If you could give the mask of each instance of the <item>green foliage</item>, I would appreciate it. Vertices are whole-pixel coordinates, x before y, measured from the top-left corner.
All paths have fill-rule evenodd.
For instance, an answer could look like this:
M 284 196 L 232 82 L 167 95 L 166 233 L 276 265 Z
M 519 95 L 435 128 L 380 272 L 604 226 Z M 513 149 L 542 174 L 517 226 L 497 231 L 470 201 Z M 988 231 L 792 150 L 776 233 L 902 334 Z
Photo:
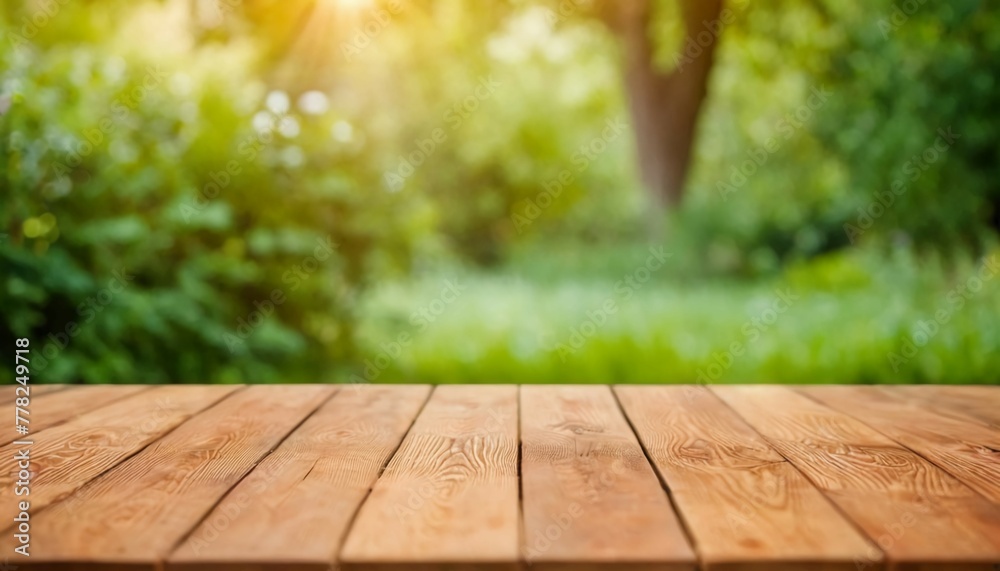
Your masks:
M 1000 14 L 986 2 L 788 0 L 776 3 L 727 2 L 734 23 L 723 25 L 686 196 L 664 236 L 671 260 L 581 351 L 564 360 L 548 349 L 642 261 L 649 207 L 636 178 L 627 99 L 622 89 L 620 44 L 583 2 L 424 0 L 351 9 L 337 2 L 246 0 L 214 14 L 211 2 L 21 3 L 0 7 L 0 298 L 0 340 L 28 336 L 37 352 L 34 370 L 40 381 L 311 381 L 351 379 L 404 333 L 413 341 L 375 380 L 694 380 L 780 286 L 803 292 L 803 300 L 718 380 L 990 380 L 997 365 L 996 286 L 984 289 L 915 357 L 893 370 L 886 359 L 995 245 L 1000 173 L 996 79 L 1000 74 Z M 676 2 L 661 0 L 652 25 L 663 67 L 682 73 Z M 457 275 L 469 283 L 458 300 L 432 323 L 420 314 Z
M 402 187 L 428 195 L 435 205 L 438 225 L 449 249 L 480 263 L 496 263 L 510 243 L 571 232 L 577 235 L 612 235 L 627 232 L 637 210 L 637 187 L 632 174 L 630 133 L 626 131 L 596 154 L 584 149 L 600 136 L 608 121 L 628 122 L 620 86 L 613 39 L 596 23 L 577 14 L 560 20 L 550 8 L 525 3 L 506 17 L 498 11 L 470 12 L 466 2 L 435 2 L 433 10 L 416 3 L 398 15 L 399 24 L 378 37 L 380 46 L 357 56 L 367 64 L 402 71 L 385 106 L 406 111 L 397 115 L 397 135 L 388 147 L 393 160 L 386 165 L 386 173 L 398 174 L 404 162 L 415 165 Z M 442 141 L 430 146 L 427 142 L 440 132 Z M 568 171 L 568 184 L 558 181 Z
M 857 190 L 846 203 L 854 214 L 857 208 L 868 208 L 875 192 L 890 190 L 899 181 L 903 194 L 875 224 L 923 245 L 983 247 L 984 229 L 1000 202 L 1000 148 L 995 144 L 1000 122 L 994 108 L 999 90 L 995 82 L 1000 72 L 1000 15 L 986 2 L 967 0 L 943 4 L 912 2 L 880 6 L 878 21 L 873 26 L 871 10 L 834 12 L 835 21 L 825 24 L 845 31 L 830 48 L 830 57 L 823 79 L 838 87 L 831 99 L 830 114 L 815 126 L 817 136 L 850 170 L 849 184 Z M 940 46 L 927 51 L 929 41 Z
M 350 126 L 361 121 L 335 99 L 322 113 L 304 114 L 283 93 L 271 92 L 244 74 L 240 50 L 195 49 L 179 54 L 157 54 L 155 46 L 124 55 L 110 41 L 82 46 L 60 44 L 3 51 L 6 96 L 13 101 L 0 126 L 4 196 L 0 225 L 9 236 L 0 245 L 0 296 L 9 335 L 30 337 L 37 352 L 33 370 L 42 381 L 285 380 L 353 361 L 356 298 L 366 282 L 408 263 L 411 244 L 423 231 L 415 196 L 385 192 L 372 147 L 361 144 Z
M 864 243 L 879 247 L 913 243 L 922 249 L 971 247 L 981 253 L 995 234 L 988 225 L 997 219 L 1000 116 L 991 110 L 998 95 L 1000 16 L 985 3 L 974 0 L 942 4 L 926 2 L 820 2 L 732 5 L 738 19 L 725 29 L 701 133 L 688 202 L 678 221 L 684 240 L 690 240 L 719 270 L 773 271 L 781 261 Z M 959 137 L 932 150 L 940 135 L 950 130 Z
M 975 281 L 985 261 L 966 257 L 951 261 L 949 271 L 942 261 L 922 260 L 911 253 L 899 252 L 889 260 L 872 252 L 851 249 L 795 263 L 767 280 L 701 279 L 694 288 L 673 262 L 630 292 L 614 285 L 643 264 L 645 246 L 591 249 L 587 255 L 557 255 L 579 247 L 521 251 L 507 269 L 461 275 L 464 293 L 423 329 L 406 322 L 415 305 L 426 305 L 438 296 L 442 277 L 382 285 L 367 301 L 360 333 L 368 363 L 391 362 L 376 379 L 386 382 L 653 383 L 895 383 L 904 382 L 997 383 L 1000 366 L 1000 332 L 995 323 L 1000 306 L 1000 252 L 992 253 L 993 275 L 981 283 Z M 394 335 L 402 329 L 412 333 L 413 341 L 392 358 Z M 772 314 L 768 312 L 782 294 L 791 301 Z M 610 299 L 615 311 L 600 312 Z

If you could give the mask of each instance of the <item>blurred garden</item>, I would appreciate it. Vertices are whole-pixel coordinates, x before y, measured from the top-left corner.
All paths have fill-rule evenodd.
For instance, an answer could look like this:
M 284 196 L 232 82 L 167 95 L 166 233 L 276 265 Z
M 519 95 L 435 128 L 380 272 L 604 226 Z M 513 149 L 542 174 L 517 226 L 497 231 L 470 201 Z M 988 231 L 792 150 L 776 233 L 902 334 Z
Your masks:
M 14 0 L 0 9 L 0 343 L 31 339 L 33 382 L 88 383 L 235 382 L 938 382 L 1000 382 L 1000 57 L 1000 9 L 987 0 L 728 0 L 618 0 Z M 12 365 L 0 380 L 13 383 Z

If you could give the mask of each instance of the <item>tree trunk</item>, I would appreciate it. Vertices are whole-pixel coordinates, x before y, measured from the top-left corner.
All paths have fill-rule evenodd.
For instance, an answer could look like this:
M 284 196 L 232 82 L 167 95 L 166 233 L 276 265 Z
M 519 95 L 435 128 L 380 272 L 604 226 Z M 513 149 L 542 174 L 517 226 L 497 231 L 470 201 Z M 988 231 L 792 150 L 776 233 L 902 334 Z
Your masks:
M 658 70 L 654 60 L 655 44 L 648 31 L 652 8 L 650 0 L 613 0 L 614 12 L 605 16 L 614 19 L 608 23 L 621 35 L 625 57 L 625 84 L 628 94 L 636 141 L 641 178 L 655 204 L 663 210 L 680 202 L 690 161 L 698 115 L 707 90 L 707 80 L 713 61 L 713 54 L 721 27 L 722 0 L 674 0 L 681 2 L 686 31 L 684 41 L 675 55 L 676 67 L 668 73 Z

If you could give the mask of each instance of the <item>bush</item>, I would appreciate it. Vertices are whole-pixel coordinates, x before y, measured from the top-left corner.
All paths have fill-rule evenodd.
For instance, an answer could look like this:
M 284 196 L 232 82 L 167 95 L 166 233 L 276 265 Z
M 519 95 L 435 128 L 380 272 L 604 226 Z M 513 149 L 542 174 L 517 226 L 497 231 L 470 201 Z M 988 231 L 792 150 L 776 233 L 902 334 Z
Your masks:
M 354 303 L 366 284 L 408 263 L 411 245 L 423 232 L 414 195 L 386 192 L 370 146 L 364 145 L 355 127 L 360 120 L 321 94 L 312 94 L 311 115 L 299 109 L 297 96 L 267 90 L 247 72 L 246 55 L 237 48 L 195 47 L 180 57 L 139 52 L 120 58 L 110 40 L 73 45 L 58 43 L 0 50 L 8 109 L 0 122 L 0 178 L 3 188 L 0 296 L 7 335 L 30 338 L 34 352 L 33 370 L 39 381 L 142 382 L 170 381 L 319 380 L 307 372 L 351 366 L 354 356 Z

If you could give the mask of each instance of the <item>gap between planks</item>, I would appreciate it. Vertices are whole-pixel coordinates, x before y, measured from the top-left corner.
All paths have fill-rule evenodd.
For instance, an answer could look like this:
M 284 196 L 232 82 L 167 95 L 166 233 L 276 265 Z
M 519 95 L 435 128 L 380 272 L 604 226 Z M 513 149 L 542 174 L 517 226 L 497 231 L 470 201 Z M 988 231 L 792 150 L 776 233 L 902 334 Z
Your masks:
M 881 553 L 803 476 L 736 413 L 706 388 L 695 386 L 618 386 L 614 389 L 650 460 L 671 496 L 676 509 L 685 522 L 703 569 L 735 571 L 766 570 L 796 571 L 819 570 L 854 570 L 858 560 L 880 565 Z
M 228 492 L 173 552 L 166 566 L 170 571 L 234 570 L 292 570 L 299 571 L 324 570 L 334 565 L 346 532 L 352 525 L 356 512 L 426 401 L 431 388 L 425 385 L 366 385 L 342 390 L 315 411 L 285 438 L 283 442 Z M 280 498 L 280 503 L 254 502 L 253 497 Z
M 854 519 L 858 513 L 856 509 L 844 510 L 842 505 L 844 501 L 841 492 L 824 486 L 823 478 L 817 478 L 815 469 L 798 454 L 788 452 L 788 444 L 782 441 L 783 435 L 775 436 L 773 426 L 768 424 L 765 436 L 759 435 L 760 410 L 746 408 L 745 403 L 734 406 L 730 399 L 722 398 L 718 394 L 728 392 L 729 387 L 723 387 L 718 390 L 703 389 L 714 401 L 722 406 L 740 423 L 750 422 L 755 427 L 751 429 L 747 424 L 747 429 L 759 438 L 766 438 L 767 446 L 781 457 L 781 461 L 789 466 L 803 478 L 815 492 L 842 514 L 850 515 L 846 520 L 855 531 L 862 528 L 866 530 L 866 535 L 872 535 L 872 526 L 855 527 Z M 705 541 L 699 541 L 699 535 L 704 536 L 705 531 L 689 521 L 691 507 L 685 508 L 685 503 L 679 501 L 685 494 L 678 496 L 678 492 L 658 466 L 656 454 L 642 440 L 642 432 L 619 393 L 623 390 L 640 389 L 666 389 L 671 387 L 621 387 L 615 387 L 612 397 L 613 407 L 626 423 L 632 439 L 639 438 L 640 452 L 647 467 L 655 471 L 653 477 L 656 481 L 657 487 L 666 497 L 670 511 L 680 516 L 687 542 L 700 550 L 707 545 Z M 207 506 L 200 518 L 193 521 L 168 552 L 173 552 L 175 556 L 180 550 L 208 520 L 214 512 L 221 509 L 228 498 L 234 494 L 236 490 L 250 479 L 278 451 L 322 409 L 329 405 L 339 396 L 331 393 L 325 402 L 317 405 L 285 433 L 276 443 L 271 446 L 235 480 L 216 497 L 213 503 Z M 517 520 L 515 544 L 523 550 L 529 540 L 526 536 L 527 528 L 525 521 L 524 498 L 531 496 L 525 488 L 525 434 L 523 430 L 524 422 L 523 389 L 515 389 L 515 403 L 514 440 L 516 444 L 513 456 L 514 476 L 517 482 L 516 489 Z M 408 425 L 402 431 L 399 442 L 389 451 L 386 459 L 378 468 L 374 477 L 375 484 L 369 484 L 364 491 L 364 495 L 351 512 L 350 518 L 345 527 L 346 531 L 338 544 L 330 549 L 334 555 L 347 544 L 348 534 L 353 532 L 356 520 L 368 503 L 375 488 L 403 448 L 404 444 L 431 402 L 432 394 L 430 398 L 425 398 L 420 404 L 420 410 L 415 412 Z M 895 555 L 889 563 L 898 564 L 900 569 L 989 569 L 1000 561 L 1000 556 L 993 558 L 995 552 L 985 551 L 977 558 L 976 554 L 959 553 L 957 559 L 954 553 L 948 558 L 936 560 L 931 556 L 923 560 L 899 556 L 899 546 L 890 552 L 896 551 Z M 204 414 L 213 407 L 233 398 L 236 393 L 241 391 L 234 391 L 227 394 L 213 405 L 194 413 L 162 433 L 151 441 L 147 441 L 129 455 L 116 452 L 117 456 L 109 456 L 109 461 L 117 462 L 110 467 L 94 476 L 84 483 L 84 488 L 95 481 L 101 479 L 121 465 L 131 460 L 197 417 Z M 716 561 L 702 560 L 702 568 L 715 570 L 748 569 L 792 569 L 796 565 L 802 565 L 802 561 L 776 559 L 765 563 L 748 560 L 742 561 L 726 560 L 724 557 Z M 920 458 L 934 469 L 947 475 L 948 470 L 941 470 L 939 466 L 889 434 L 855 418 L 856 410 L 854 415 L 839 413 L 842 417 L 850 419 L 871 432 L 879 435 L 892 443 L 892 447 L 905 450 Z M 551 561 L 552 570 L 575 569 L 597 569 L 593 566 L 585 566 L 583 561 Z M 223 566 L 220 560 L 211 569 L 252 569 L 256 571 L 265 569 L 292 568 L 283 566 L 247 564 L 243 567 Z M 385 565 L 377 566 L 361 565 L 366 568 L 377 568 L 418 569 L 421 565 L 412 565 L 408 562 L 395 563 L 383 561 Z M 833 567 L 820 565 L 832 564 L 828 559 L 813 560 L 807 569 L 839 569 L 840 562 Z M 305 469 L 303 481 L 312 479 L 322 472 L 317 463 L 313 463 Z M 113 567 L 100 565 L 85 567 L 69 562 L 63 562 L 67 564 L 51 568 L 75 569 L 110 569 Z M 826 418 L 833 409 L 811 398 L 807 398 L 799 394 L 800 398 L 825 410 L 822 417 Z M 58 431 L 60 426 L 79 424 L 78 417 L 64 420 L 64 424 L 39 432 L 40 436 L 51 430 L 53 435 Z M 514 567 L 524 567 L 523 551 L 515 555 Z M 862 560 L 865 569 L 874 569 L 880 563 L 876 560 Z M 104 405 L 104 408 L 125 401 L 132 401 L 136 394 Z M 762 463 L 759 467 L 750 466 L 753 470 L 764 469 L 771 470 L 769 463 Z M 440 569 L 435 562 L 424 564 L 425 569 Z M 783 412 L 772 405 L 767 411 L 779 414 Z M 976 412 L 982 415 L 990 413 L 987 409 L 975 408 Z M 771 446 L 775 439 L 781 442 L 784 446 Z M 182 562 L 171 557 L 168 565 Z M 791 398 L 792 403 L 802 407 L 802 402 Z M 38 569 L 43 568 L 32 564 L 24 569 Z M 450 563 L 445 561 L 445 567 L 460 568 Z M 797 394 L 794 389 L 781 389 L 792 394 Z M 147 569 L 145 562 L 134 568 Z M 827 450 L 827 454 L 840 454 L 835 450 Z M 285 385 L 285 389 L 294 389 L 295 385 Z M 964 504 L 954 504 L 958 509 L 963 509 Z M 125 566 L 130 565 L 129 561 L 119 561 Z M 805 407 L 815 413 L 818 409 Z M 40 515 L 51 510 L 42 509 Z M 954 403 L 963 404 L 955 397 Z M 504 563 L 503 568 L 514 568 Z M 675 387 L 675 389 L 686 389 L 691 387 Z M 469 562 L 481 568 L 478 562 Z M 57 507 L 61 503 L 56 503 L 49 508 Z M 559 385 L 551 389 L 558 392 Z M 844 439 L 848 446 L 852 445 L 850 441 Z M 763 387 L 770 391 L 775 387 Z M 835 514 L 834 519 L 843 519 Z M 753 447 L 753 443 L 742 445 Z M 964 549 L 968 550 L 968 544 L 964 544 Z M 956 473 L 952 475 L 962 480 Z M 322 562 L 318 564 L 330 567 Z M 358 561 L 351 564 L 358 566 Z M 946 550 L 940 553 L 947 555 Z M 126 407 L 118 405 L 122 410 Z M 857 435 L 851 431 L 849 435 Z M 606 391 L 608 386 L 602 386 Z M 948 497 L 949 502 L 954 498 Z M 793 447 L 793 451 L 799 450 Z
M 915 453 L 855 418 L 837 411 L 786 387 L 762 385 L 716 386 L 710 389 L 724 400 L 863 530 L 885 552 L 888 566 L 895 570 L 990 571 L 1000 562 L 1000 511 L 964 484 Z

